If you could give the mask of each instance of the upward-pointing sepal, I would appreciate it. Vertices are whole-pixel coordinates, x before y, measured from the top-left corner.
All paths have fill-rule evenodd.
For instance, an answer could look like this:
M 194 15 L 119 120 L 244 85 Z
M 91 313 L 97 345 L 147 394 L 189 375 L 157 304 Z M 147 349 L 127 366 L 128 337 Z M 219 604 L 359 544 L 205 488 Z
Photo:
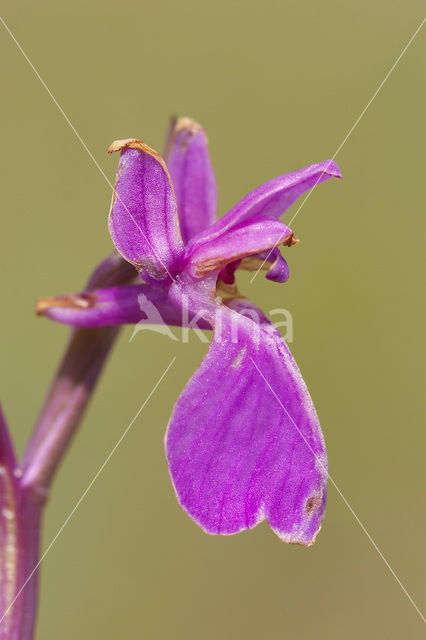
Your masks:
M 133 139 L 115 141 L 109 148 L 109 154 L 120 150 L 120 161 L 117 173 L 109 219 L 109 228 L 112 239 L 119 253 L 143 275 L 156 281 L 172 279 L 179 267 L 183 251 L 183 246 L 179 225 L 175 194 L 168 170 L 162 157 L 142 141 Z

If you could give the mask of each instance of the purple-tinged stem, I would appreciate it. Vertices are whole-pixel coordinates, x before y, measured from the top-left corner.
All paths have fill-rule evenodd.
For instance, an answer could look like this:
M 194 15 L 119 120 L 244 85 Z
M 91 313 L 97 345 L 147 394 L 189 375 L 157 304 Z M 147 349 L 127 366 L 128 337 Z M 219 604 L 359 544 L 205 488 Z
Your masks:
M 44 501 L 54 474 L 78 426 L 112 346 L 119 332 L 118 327 L 103 327 L 99 328 L 81 328 L 74 330 L 64 356 L 50 388 L 40 415 L 22 461 L 22 486 L 32 493 L 35 501 Z M 118 254 L 112 254 L 94 272 L 87 285 L 86 290 L 108 286 L 115 286 L 131 282 L 136 276 L 135 269 L 121 258 Z
M 73 331 L 63 359 L 54 378 L 20 466 L 17 463 L 5 421 L 0 407 L 0 640 L 33 640 L 34 636 L 38 599 L 38 574 L 40 533 L 43 509 L 52 479 L 79 424 L 111 348 L 119 332 L 118 326 L 97 328 L 80 328 Z M 103 261 L 94 272 L 87 285 L 87 289 L 131 283 L 136 277 L 136 271 L 117 254 L 113 254 Z
M 95 329 L 79 328 L 73 332 L 67 349 L 49 392 L 33 435 L 25 453 L 22 464 L 22 487 L 31 493 L 35 502 L 43 503 L 46 499 L 51 481 L 70 442 L 77 428 L 100 374 L 106 359 L 119 331 L 117 327 L 104 327 Z
M 20 474 L 5 419 L 0 407 L 0 576 L 0 640 L 31 640 L 33 636 L 34 623 L 37 607 L 37 575 L 33 569 L 37 566 L 39 547 L 39 540 L 41 509 L 32 502 L 20 486 Z
M 16 475 L 17 465 L 12 443 L 10 439 L 4 415 L 0 407 L 0 547 L 1 551 L 0 562 L 0 640 L 17 637 L 14 631 L 20 628 L 21 609 L 12 610 L 13 601 L 16 593 L 19 588 L 20 571 L 19 510 L 19 498 L 18 481 Z

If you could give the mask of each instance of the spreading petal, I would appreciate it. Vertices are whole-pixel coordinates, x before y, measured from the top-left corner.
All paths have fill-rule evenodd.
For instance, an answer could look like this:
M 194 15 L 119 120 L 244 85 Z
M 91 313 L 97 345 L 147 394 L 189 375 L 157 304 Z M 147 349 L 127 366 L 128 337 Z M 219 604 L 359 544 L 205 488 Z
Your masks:
M 250 192 L 231 209 L 210 228 L 193 239 L 194 243 L 206 239 L 211 239 L 224 233 L 245 219 L 261 216 L 278 218 L 304 193 L 318 184 L 332 177 L 342 177 L 339 168 L 331 159 L 320 163 L 314 164 L 300 170 L 277 177 L 267 182 Z
M 179 502 L 192 518 L 206 531 L 213 534 L 231 534 L 253 527 L 264 518 L 284 541 L 308 545 L 314 541 L 324 513 L 326 497 L 327 461 L 324 442 L 316 413 L 302 377 L 283 339 L 254 305 L 242 299 L 227 303 L 233 310 L 217 305 L 214 339 L 203 362 L 183 391 L 172 414 L 166 437 L 166 449 L 170 472 Z
M 175 124 L 170 137 L 167 161 L 176 196 L 182 237 L 185 244 L 195 235 L 213 224 L 217 217 L 217 189 L 215 176 L 209 155 L 207 137 L 201 126 L 189 118 L 179 118 Z
M 40 299 L 36 306 L 36 312 L 58 322 L 74 326 L 85 327 L 96 327 L 128 324 L 186 326 L 190 323 L 195 314 L 185 310 L 170 301 L 167 287 L 155 287 L 145 284 L 138 285 L 122 286 L 86 291 L 81 293 Z M 198 323 L 199 329 L 211 329 L 211 325 L 201 318 Z
M 109 229 L 114 243 L 120 254 L 146 276 L 158 280 L 171 279 L 179 268 L 183 247 L 177 215 L 176 201 L 168 170 L 162 158 L 142 141 L 131 139 L 114 142 L 108 152 L 121 151 L 109 221 Z
M 259 216 L 241 222 L 225 233 L 209 239 L 201 239 L 190 247 L 185 255 L 188 263 L 188 268 L 191 274 L 197 277 L 201 277 L 210 272 L 223 269 L 227 264 L 267 250 L 280 244 L 288 246 L 296 243 L 297 239 L 288 227 L 279 220 Z

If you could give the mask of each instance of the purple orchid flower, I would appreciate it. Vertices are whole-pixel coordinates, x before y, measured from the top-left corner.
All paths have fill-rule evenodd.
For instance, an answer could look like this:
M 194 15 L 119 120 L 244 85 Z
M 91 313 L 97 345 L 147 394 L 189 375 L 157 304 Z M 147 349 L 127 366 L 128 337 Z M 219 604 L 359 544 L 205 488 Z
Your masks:
M 327 461 L 325 445 L 318 418 L 302 376 L 282 336 L 255 305 L 241 296 L 233 282 L 236 269 L 268 268 L 267 278 L 284 283 L 288 278 L 288 266 L 277 246 L 289 247 L 298 240 L 279 218 L 303 193 L 331 177 L 341 177 L 338 166 L 330 160 L 272 179 L 249 193 L 221 218 L 217 220 L 217 190 L 204 130 L 192 120 L 182 118 L 175 123 L 168 142 L 167 163 L 142 141 L 131 139 L 114 142 L 108 152 L 121 152 L 108 228 L 118 253 L 135 268 L 143 283 L 95 290 L 40 301 L 38 310 L 52 319 L 75 326 L 94 327 L 140 322 L 142 301 L 154 305 L 162 322 L 180 327 L 196 319 L 200 328 L 213 328 L 214 336 L 208 353 L 177 401 L 167 429 L 165 444 L 170 473 L 179 504 L 207 533 L 232 534 L 253 527 L 265 519 L 284 542 L 312 545 L 321 524 L 326 503 Z M 183 321 L 182 309 L 188 311 Z

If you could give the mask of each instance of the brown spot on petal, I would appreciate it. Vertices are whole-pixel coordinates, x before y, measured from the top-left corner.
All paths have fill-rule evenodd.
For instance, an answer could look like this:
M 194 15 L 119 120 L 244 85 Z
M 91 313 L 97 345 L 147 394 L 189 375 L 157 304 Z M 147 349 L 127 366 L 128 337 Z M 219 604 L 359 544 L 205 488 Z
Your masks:
M 312 496 L 306 501 L 305 508 L 307 515 L 310 516 L 316 507 L 319 505 L 320 501 L 320 496 L 319 494 L 315 494 Z

